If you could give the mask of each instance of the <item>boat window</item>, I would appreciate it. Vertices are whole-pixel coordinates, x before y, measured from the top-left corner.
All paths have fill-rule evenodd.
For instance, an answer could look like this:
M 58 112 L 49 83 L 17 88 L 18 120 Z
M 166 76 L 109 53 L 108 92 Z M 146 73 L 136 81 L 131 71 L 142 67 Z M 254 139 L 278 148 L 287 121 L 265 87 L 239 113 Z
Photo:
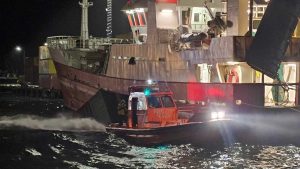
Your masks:
M 144 94 L 140 92 L 133 92 L 135 93 L 131 93 L 129 97 L 128 110 L 132 110 L 131 107 L 132 101 L 131 103 L 132 99 L 132 98 L 136 97 L 138 98 L 138 102 L 137 109 L 140 110 L 147 110 L 147 103 L 146 98 Z
M 171 97 L 169 96 L 165 96 L 161 97 L 163 105 L 165 106 L 163 107 L 175 107 L 174 103 L 173 102 Z
M 150 108 L 158 108 L 162 107 L 159 97 L 151 96 L 147 97 L 148 100 L 148 104 Z

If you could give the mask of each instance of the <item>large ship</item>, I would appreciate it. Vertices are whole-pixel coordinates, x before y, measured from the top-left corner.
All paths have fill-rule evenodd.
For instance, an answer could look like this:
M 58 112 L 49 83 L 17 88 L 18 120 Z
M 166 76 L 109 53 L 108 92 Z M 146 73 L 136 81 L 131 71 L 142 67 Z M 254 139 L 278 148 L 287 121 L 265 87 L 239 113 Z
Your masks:
M 252 41 L 252 34 L 256 33 L 257 28 L 266 10 L 269 2 L 261 0 L 257 0 L 249 2 L 244 0 L 145 0 L 128 1 L 123 10 L 131 27 L 132 39 L 123 39 L 111 38 L 111 0 L 107 2 L 108 20 L 108 37 L 104 38 L 90 37 L 88 31 L 88 8 L 93 4 L 87 0 L 83 0 L 80 4 L 82 8 L 81 37 L 67 36 L 47 37 L 47 46 L 41 47 L 41 57 L 48 54 L 54 62 L 66 106 L 74 111 L 78 111 L 85 115 L 91 115 L 101 122 L 106 123 L 117 121 L 117 105 L 119 101 L 128 97 L 128 88 L 132 85 L 142 85 L 146 83 L 165 83 L 174 93 L 174 98 L 182 111 L 198 110 L 214 102 L 222 103 L 232 107 L 240 106 L 261 107 L 294 107 L 299 105 L 299 61 L 300 54 L 299 39 L 293 37 L 289 42 L 289 47 L 279 68 L 278 75 L 290 88 L 282 87 L 278 81 L 271 78 L 249 66 L 246 61 L 246 53 Z M 298 26 L 293 35 L 295 37 L 300 36 L 300 30 Z

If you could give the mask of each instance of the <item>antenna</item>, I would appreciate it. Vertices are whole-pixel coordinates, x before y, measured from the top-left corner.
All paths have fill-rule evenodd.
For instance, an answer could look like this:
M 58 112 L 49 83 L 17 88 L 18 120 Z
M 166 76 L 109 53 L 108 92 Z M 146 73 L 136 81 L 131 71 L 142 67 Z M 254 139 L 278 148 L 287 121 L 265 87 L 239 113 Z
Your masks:
M 107 0 L 107 6 L 106 10 L 107 14 L 107 26 L 106 30 L 107 34 L 107 38 L 111 38 L 112 36 L 112 0 Z
M 93 6 L 93 3 L 92 2 L 88 2 L 88 0 L 82 0 L 82 4 L 80 1 L 79 4 L 82 8 L 82 12 L 81 29 L 81 38 L 83 41 L 83 48 L 85 48 L 85 41 L 88 40 L 89 36 L 88 23 L 88 8 L 91 6 Z

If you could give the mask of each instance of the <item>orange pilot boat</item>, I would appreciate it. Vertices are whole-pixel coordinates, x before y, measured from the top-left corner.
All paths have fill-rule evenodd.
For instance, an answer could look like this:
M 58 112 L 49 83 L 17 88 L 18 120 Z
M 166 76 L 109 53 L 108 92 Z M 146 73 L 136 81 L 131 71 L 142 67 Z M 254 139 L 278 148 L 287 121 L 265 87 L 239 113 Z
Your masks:
M 107 131 L 123 138 L 130 143 L 137 145 L 149 146 L 154 145 L 174 143 L 192 142 L 203 143 L 207 142 L 210 140 L 217 142 L 222 141 L 222 133 L 221 132 L 224 126 L 230 120 L 225 116 L 225 112 L 221 111 L 217 112 L 189 112 L 188 116 L 186 112 L 179 110 L 174 101 L 172 92 L 167 86 L 155 84 L 157 85 L 141 85 L 129 87 L 128 110 L 128 120 L 122 125 L 113 123 L 106 127 Z M 197 119 L 201 121 L 192 122 L 193 116 L 198 116 Z

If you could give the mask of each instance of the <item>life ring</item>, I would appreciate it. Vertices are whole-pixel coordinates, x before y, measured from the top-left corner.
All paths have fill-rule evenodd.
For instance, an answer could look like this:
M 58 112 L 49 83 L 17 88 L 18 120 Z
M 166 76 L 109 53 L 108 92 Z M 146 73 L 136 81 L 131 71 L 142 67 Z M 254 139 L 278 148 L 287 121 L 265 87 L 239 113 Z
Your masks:
M 237 69 L 231 69 L 228 75 L 227 82 L 230 83 L 239 83 L 239 75 L 236 70 Z

